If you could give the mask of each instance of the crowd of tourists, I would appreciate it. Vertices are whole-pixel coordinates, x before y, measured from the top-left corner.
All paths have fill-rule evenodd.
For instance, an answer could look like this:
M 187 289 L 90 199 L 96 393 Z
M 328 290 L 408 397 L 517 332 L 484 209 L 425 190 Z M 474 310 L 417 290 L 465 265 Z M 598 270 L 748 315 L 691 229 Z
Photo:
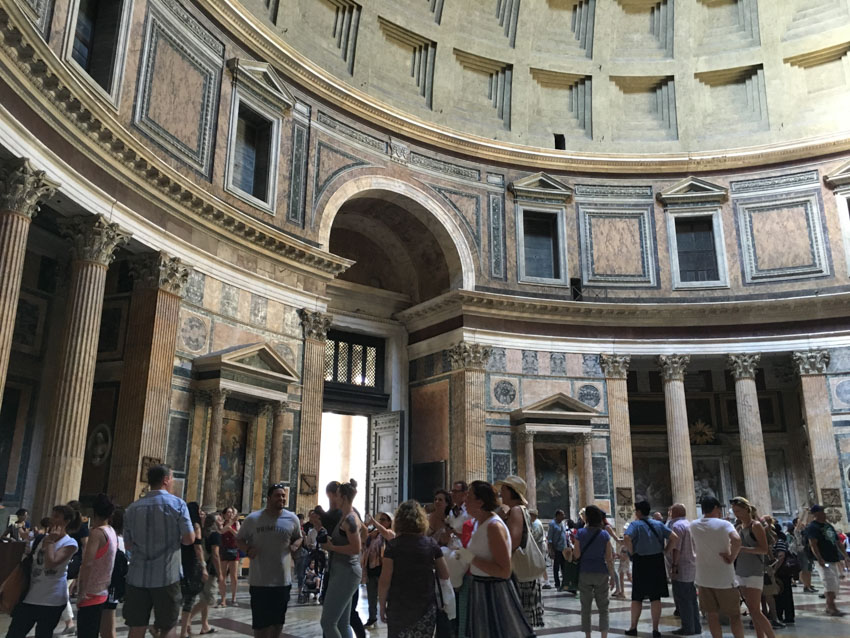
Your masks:
M 574 523 L 558 509 L 545 530 L 536 510 L 528 507 L 525 480 L 512 475 L 496 483 L 457 481 L 450 490 L 438 489 L 426 507 L 410 499 L 393 511 L 362 515 L 354 506 L 357 482 L 331 482 L 326 489 L 328 508 L 317 507 L 305 516 L 287 511 L 288 486 L 278 483 L 267 487 L 265 507 L 240 520 L 235 507 L 211 514 L 171 494 L 172 470 L 163 464 L 149 468 L 147 494 L 125 509 L 116 508 L 103 493 L 93 501 L 91 519 L 83 520 L 78 502 L 54 506 L 51 516 L 34 527 L 23 509 L 5 534 L 31 543 L 21 569 L 29 583 L 17 589 L 4 582 L 0 603 L 13 613 L 6 638 L 25 638 L 34 626 L 36 638 L 49 638 L 64 620 L 65 631 L 86 638 L 116 638 L 116 609 L 121 602 L 130 638 L 143 638 L 147 630 L 158 638 L 188 637 L 193 617 L 200 615 L 200 634 L 210 634 L 209 608 L 226 606 L 235 605 L 241 563 L 247 558 L 252 627 L 256 638 L 278 638 L 283 628 L 293 586 L 299 604 L 321 603 L 321 628 L 324 638 L 365 637 L 367 629 L 382 622 L 391 638 L 526 638 L 544 625 L 543 589 L 557 588 L 580 598 L 582 632 L 590 637 L 596 608 L 598 631 L 605 638 L 609 630 L 609 597 L 626 598 L 626 581 L 631 583 L 630 627 L 623 633 L 635 637 L 645 601 L 649 601 L 653 637 L 660 636 L 661 600 L 671 593 L 681 625 L 673 635 L 700 635 L 705 621 L 713 638 L 722 637 L 721 618 L 736 638 L 743 636 L 745 613 L 758 638 L 775 638 L 775 630 L 795 623 L 793 587 L 817 594 L 811 580 L 813 567 L 818 566 L 827 616 L 842 616 L 836 598 L 848 555 L 849 540 L 827 521 L 824 508 L 816 504 L 785 528 L 769 516 L 761 516 L 743 496 L 732 499 L 727 513 L 716 498 L 703 499 L 699 519 L 675 503 L 664 516 L 642 501 L 634 505 L 634 518 L 619 537 L 601 509 L 589 504 Z M 369 616 L 364 624 L 357 611 L 361 583 L 366 585 Z M 76 617 L 70 596 L 76 594 Z

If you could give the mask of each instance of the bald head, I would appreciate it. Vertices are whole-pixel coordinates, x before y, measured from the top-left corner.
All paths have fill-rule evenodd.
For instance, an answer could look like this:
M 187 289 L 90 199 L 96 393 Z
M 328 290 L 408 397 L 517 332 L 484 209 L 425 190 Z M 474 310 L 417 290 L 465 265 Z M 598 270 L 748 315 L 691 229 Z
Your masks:
M 684 518 L 686 515 L 686 510 L 684 504 L 676 503 L 671 508 L 671 516 L 674 518 Z

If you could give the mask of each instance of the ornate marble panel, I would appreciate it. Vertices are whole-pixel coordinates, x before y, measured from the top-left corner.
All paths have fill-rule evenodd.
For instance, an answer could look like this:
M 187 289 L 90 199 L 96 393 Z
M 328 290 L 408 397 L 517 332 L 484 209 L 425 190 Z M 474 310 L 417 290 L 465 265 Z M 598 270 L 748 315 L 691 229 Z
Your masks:
M 505 216 L 504 212 L 505 206 L 503 194 L 488 194 L 490 253 L 490 268 L 492 277 L 500 279 L 506 279 L 506 268 L 505 259 L 506 249 Z
M 735 208 L 743 262 L 742 266 L 744 283 L 749 284 L 779 280 L 817 277 L 829 275 L 830 266 L 819 192 L 805 192 L 750 200 L 735 200 Z
M 317 205 L 329 183 L 336 177 L 347 170 L 367 165 L 366 161 L 337 149 L 323 141 L 319 141 L 315 156 L 315 164 L 313 170 L 314 177 L 313 184 L 313 213 L 314 217 Z
M 582 271 L 584 285 L 657 287 L 657 261 L 654 242 L 654 224 L 652 216 L 652 206 L 631 205 L 598 207 L 593 205 L 578 204 Z
M 290 178 L 287 221 L 303 226 L 306 189 L 308 154 L 309 127 L 296 121 L 293 125 L 292 142 L 292 151 L 290 167 Z
M 470 233 L 474 239 L 480 251 L 481 245 L 481 197 L 476 194 L 434 185 L 430 186 L 442 195 L 449 205 L 457 214 L 460 220 Z
M 511 410 L 520 406 L 520 381 L 516 378 L 496 376 L 487 374 L 489 390 L 486 401 L 486 405 L 487 409 L 500 410 Z
M 134 116 L 134 125 L 171 155 L 184 162 L 205 176 L 209 178 L 212 162 L 215 123 L 223 63 L 224 45 L 210 33 L 175 0 L 151 0 L 148 6 L 138 84 L 138 91 Z

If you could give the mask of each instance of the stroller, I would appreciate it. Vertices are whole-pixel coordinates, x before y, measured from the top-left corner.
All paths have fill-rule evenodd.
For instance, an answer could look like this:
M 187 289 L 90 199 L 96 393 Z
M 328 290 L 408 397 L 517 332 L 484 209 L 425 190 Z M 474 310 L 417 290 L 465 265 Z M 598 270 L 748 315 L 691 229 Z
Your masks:
M 299 602 L 305 603 L 308 602 L 318 602 L 322 589 L 323 573 L 316 570 L 315 561 L 311 560 L 309 565 L 306 570 L 303 587 L 299 593 Z

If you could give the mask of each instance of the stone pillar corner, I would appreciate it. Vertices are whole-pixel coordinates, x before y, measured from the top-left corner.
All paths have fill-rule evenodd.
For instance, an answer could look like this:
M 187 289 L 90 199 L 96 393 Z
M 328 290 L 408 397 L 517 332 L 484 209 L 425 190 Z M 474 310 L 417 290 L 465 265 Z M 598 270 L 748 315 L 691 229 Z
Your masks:
M 327 338 L 327 333 L 331 326 L 332 322 L 332 315 L 318 311 L 312 311 L 308 309 L 299 309 L 299 314 L 304 334 L 305 339 L 310 339 L 318 341 L 325 341 Z
M 51 197 L 56 190 L 60 187 L 60 183 L 49 178 L 43 170 L 38 170 L 33 166 L 28 158 L 17 158 L 0 164 L 0 211 L 12 211 L 25 215 L 30 218 L 34 217 L 37 213 L 41 202 Z

